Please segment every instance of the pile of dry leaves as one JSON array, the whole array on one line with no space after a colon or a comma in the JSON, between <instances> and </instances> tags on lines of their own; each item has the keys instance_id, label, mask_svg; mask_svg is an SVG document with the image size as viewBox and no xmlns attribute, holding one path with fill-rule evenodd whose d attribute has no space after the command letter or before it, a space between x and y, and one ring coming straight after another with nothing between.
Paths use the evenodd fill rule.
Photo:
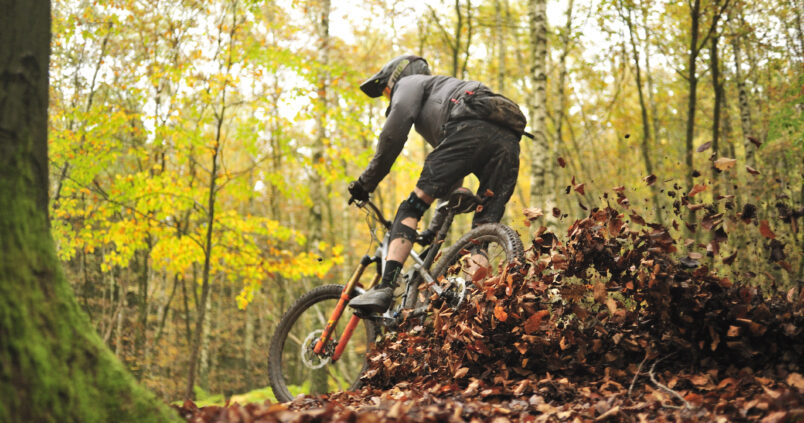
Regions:
<instances>
[{"instance_id":1,"label":"pile of dry leaves","mask_svg":"<svg viewBox=\"0 0 804 423\"><path fill-rule=\"evenodd\" d=\"M630 208L621 188L614 190L621 212L610 207L592 210L587 218L574 222L564 240L542 228L535 232L524 261L478 283L469 301L456 311L443 304L423 321L411 320L399 331L383 338L370 356L362 391L317 398L300 398L289 404L270 404L197 409L190 403L179 409L189 421L473 421L657 421L804 421L804 333L804 292L801 284L780 296L767 297L755 288L713 274L707 266L713 258L693 253L679 257L677 243L663 226L647 223ZM727 236L721 223L728 216L704 209L700 224L714 234L705 249L713 256ZM748 205L730 217L752 222L751 209ZM787 221L795 225L798 215Z\"/></svg>"}]
</instances>

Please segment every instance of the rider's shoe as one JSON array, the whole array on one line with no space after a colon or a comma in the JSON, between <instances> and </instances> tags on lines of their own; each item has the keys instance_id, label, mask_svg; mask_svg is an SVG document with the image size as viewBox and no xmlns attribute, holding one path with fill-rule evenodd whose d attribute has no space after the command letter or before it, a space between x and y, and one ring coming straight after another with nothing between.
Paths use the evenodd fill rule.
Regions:
<instances>
[{"instance_id":1,"label":"rider's shoe","mask_svg":"<svg viewBox=\"0 0 804 423\"><path fill-rule=\"evenodd\" d=\"M383 313L390 307L393 297L393 287L383 287L380 285L366 292L351 299L347 306L354 308L362 313Z\"/></svg>"}]
</instances>

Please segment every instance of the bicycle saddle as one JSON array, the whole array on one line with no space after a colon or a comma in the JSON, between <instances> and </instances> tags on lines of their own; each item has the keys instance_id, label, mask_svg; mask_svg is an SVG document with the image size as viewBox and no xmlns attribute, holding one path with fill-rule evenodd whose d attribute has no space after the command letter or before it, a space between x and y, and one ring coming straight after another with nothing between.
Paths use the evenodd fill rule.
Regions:
<instances>
[{"instance_id":1,"label":"bicycle saddle","mask_svg":"<svg viewBox=\"0 0 804 423\"><path fill-rule=\"evenodd\" d=\"M481 204L482 200L471 192L470 190L464 187L459 187L450 194L448 202L448 207L455 210L456 214L468 213L476 210L477 206Z\"/></svg>"}]
</instances>

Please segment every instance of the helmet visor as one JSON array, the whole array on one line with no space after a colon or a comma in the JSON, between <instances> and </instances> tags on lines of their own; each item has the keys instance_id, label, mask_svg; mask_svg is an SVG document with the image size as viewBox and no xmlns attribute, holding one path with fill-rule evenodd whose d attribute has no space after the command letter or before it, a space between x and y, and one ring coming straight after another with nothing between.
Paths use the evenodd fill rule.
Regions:
<instances>
[{"instance_id":1,"label":"helmet visor","mask_svg":"<svg viewBox=\"0 0 804 423\"><path fill-rule=\"evenodd\" d=\"M387 83L388 76L383 74L383 70L374 75L369 78L360 85L360 89L369 97L374 98L381 96L385 87Z\"/></svg>"}]
</instances>

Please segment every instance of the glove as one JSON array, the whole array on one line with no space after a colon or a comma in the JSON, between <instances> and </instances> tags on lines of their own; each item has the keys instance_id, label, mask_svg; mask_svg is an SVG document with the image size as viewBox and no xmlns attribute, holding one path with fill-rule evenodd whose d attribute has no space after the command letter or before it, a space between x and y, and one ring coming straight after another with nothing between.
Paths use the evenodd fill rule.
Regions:
<instances>
[{"instance_id":1,"label":"glove","mask_svg":"<svg viewBox=\"0 0 804 423\"><path fill-rule=\"evenodd\" d=\"M348 202L349 205L357 201L360 202L366 202L369 198L369 194L359 182L356 180L349 183L348 190L350 194L350 198Z\"/></svg>"},{"instance_id":2,"label":"glove","mask_svg":"<svg viewBox=\"0 0 804 423\"><path fill-rule=\"evenodd\" d=\"M436 235L436 233L429 228L419 233L415 241L417 243L423 246L431 245L434 240Z\"/></svg>"}]
</instances>

